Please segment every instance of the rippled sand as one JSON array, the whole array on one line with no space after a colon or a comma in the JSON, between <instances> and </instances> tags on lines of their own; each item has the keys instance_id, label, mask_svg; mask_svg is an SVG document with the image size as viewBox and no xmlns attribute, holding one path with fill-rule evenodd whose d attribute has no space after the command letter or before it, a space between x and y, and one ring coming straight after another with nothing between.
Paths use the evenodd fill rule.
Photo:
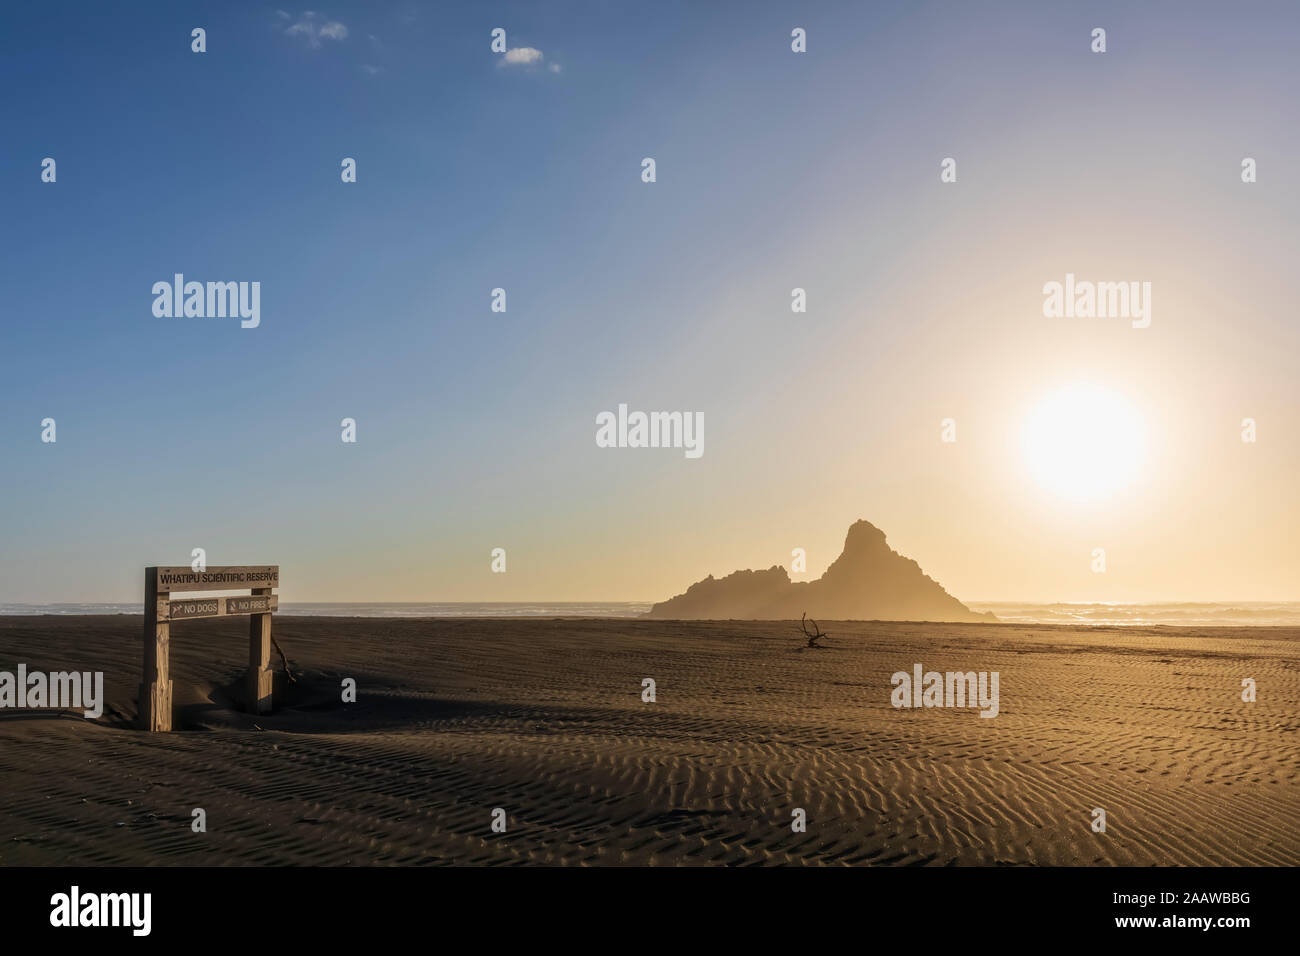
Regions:
<instances>
[{"instance_id":1,"label":"rippled sand","mask_svg":"<svg viewBox=\"0 0 1300 956\"><path fill-rule=\"evenodd\" d=\"M132 729L141 656L139 617L0 618L0 670L104 670L110 709L99 722L61 713L0 711L0 864L931 864L1300 864L1300 628L1107 629L1048 626L820 622L830 634L825 650L803 650L797 623L582 620L418 620L278 617L274 630L301 679L286 688L275 655L277 711L259 718L243 714L235 701L247 640L246 619L192 622L172 627L178 732L148 735ZM999 671L1000 715L982 720L975 709L894 709L889 675L920 662L926 670ZM338 690L344 676L357 679L359 701L344 705ZM1243 677L1258 681L1258 702L1241 701ZM1091 831L1092 808L1106 809L1107 833ZM207 833L191 832L191 810L206 810ZM507 833L491 832L493 808L507 811ZM791 832L793 809L807 811L807 833ZM656 681L657 702L642 702L642 679Z\"/></svg>"}]
</instances>

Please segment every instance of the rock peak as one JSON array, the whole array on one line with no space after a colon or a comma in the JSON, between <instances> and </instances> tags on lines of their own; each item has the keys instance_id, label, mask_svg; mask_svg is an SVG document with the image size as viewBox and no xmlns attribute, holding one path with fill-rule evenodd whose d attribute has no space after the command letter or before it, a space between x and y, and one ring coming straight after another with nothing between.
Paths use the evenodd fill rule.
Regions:
<instances>
[{"instance_id":1,"label":"rock peak","mask_svg":"<svg viewBox=\"0 0 1300 956\"><path fill-rule=\"evenodd\" d=\"M737 571L720 579L711 576L690 586L685 593L653 606L646 617L673 619L796 619L804 612L815 619L953 621L992 621L994 616L970 611L921 570L916 562L889 549L884 531L865 520L857 520L849 527L842 552L817 581L792 583L785 569L777 565L765 571Z\"/></svg>"}]
</instances>

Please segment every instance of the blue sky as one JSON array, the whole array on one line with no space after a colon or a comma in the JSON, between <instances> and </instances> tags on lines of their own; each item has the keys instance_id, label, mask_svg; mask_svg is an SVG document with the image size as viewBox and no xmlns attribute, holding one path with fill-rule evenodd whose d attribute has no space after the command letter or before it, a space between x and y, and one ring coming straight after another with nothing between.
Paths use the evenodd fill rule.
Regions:
<instances>
[{"instance_id":1,"label":"blue sky","mask_svg":"<svg viewBox=\"0 0 1300 956\"><path fill-rule=\"evenodd\" d=\"M4 10L0 207L4 208L0 601L133 601L144 565L186 563L200 545L212 564L280 563L286 600L662 599L705 574L788 562L791 547L806 547L814 576L834 558L850 521L865 516L962 599L1298 598L1295 531L1296 324L1284 275L1295 266L1296 194L1284 165L1295 152L1294 5L1096 4L554 3L336 4L315 12L255 4L57 4ZM1153 416L1177 412L1180 444L1153 481L1101 514L1023 509L1013 466L993 465L993 435L1055 378L1083 373L1140 384ZM1037 307L1041 282L1090 268L1112 278L1153 278L1167 308L1144 340L1115 329L1045 329ZM594 447L594 415L618 405L705 412L705 457ZM243 331L236 320L153 317L151 286L179 271L189 279L261 282L261 327ZM1269 420L1271 443L1238 472L1194 481L1196 458L1252 409ZM1261 496L1278 516L1273 529L1191 550L1178 531L1213 509L1225 527L1244 528ZM1073 563L1097 539L1115 543L1116 573L1100 582ZM945 414L976 425L951 461L930 440ZM498 25L512 47L542 51L535 65L503 65L488 47ZM1262 182L1243 188L1235 173L1242 155L1259 155ZM958 156L960 181L943 192L937 163ZM790 315L791 287L809 289L809 315ZM1088 52L1089 30L1108 27L1107 54ZM809 53L790 53L791 27L808 29ZM489 572L491 548L507 548L508 573ZM490 290L507 288L508 313L489 312ZM341 418L357 419L358 443L339 442ZM340 183L341 158L357 159L358 183ZM57 419L57 444L39 442L42 418ZM642 157L656 158L658 182L640 182ZM193 27L207 29L207 53L190 52ZM43 157L57 160L57 183L40 182ZM1200 388L1177 371L1206 362Z\"/></svg>"}]
</instances>

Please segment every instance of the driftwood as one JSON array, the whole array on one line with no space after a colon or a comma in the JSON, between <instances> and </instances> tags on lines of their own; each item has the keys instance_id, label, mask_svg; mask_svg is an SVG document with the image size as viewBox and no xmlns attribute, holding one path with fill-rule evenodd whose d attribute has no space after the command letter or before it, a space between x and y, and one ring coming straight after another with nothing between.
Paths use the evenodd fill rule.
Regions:
<instances>
[{"instance_id":1,"label":"driftwood","mask_svg":"<svg viewBox=\"0 0 1300 956\"><path fill-rule=\"evenodd\" d=\"M801 629L807 640L806 648L820 649L816 642L822 638L829 636L828 634L822 632L815 620L807 619L806 611L801 618ZM810 634L807 629L805 618L813 625L815 633Z\"/></svg>"},{"instance_id":2,"label":"driftwood","mask_svg":"<svg viewBox=\"0 0 1300 956\"><path fill-rule=\"evenodd\" d=\"M271 642L281 658L287 678L290 683L296 683L296 678L291 669L286 656L275 637L271 636Z\"/></svg>"}]
</instances>

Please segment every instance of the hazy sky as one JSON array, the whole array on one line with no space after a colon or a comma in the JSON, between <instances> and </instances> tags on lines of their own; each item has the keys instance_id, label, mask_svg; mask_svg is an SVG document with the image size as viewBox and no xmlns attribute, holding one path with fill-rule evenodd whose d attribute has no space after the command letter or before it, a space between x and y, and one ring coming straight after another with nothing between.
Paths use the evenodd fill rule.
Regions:
<instances>
[{"instance_id":1,"label":"hazy sky","mask_svg":"<svg viewBox=\"0 0 1300 956\"><path fill-rule=\"evenodd\" d=\"M340 3L321 9L172 3L8 5L0 16L3 332L0 341L0 602L138 601L143 566L186 563L203 546L210 564L279 563L285 600L661 600L707 574L790 563L791 548L806 548L811 579L838 554L850 522L865 517L961 600L1300 600L1300 322L1291 285L1300 248L1296 181L1299 7L1293 3ZM1112 397L1142 432L1141 461L1093 461L1100 475L1134 473L1082 503L1030 474L1022 431L1054 393L1079 383ZM194 281L260 281L262 321L154 317L152 285L179 272ZM595 416L618 407L704 413L704 450L597 448ZM1152 283L1150 328L1119 318L1044 318L1042 287L1065 278ZM541 58L509 64L489 49L494 26ZM191 28L207 29L207 53L191 53ZM492 288L507 289L507 313L489 311ZM790 51L791 28L807 29L807 53ZM358 182L340 182L342 158L357 159ZM1259 182L1241 182L1242 158L1257 159ZM1107 53L1090 52L1092 28L1107 29ZM808 312L791 313L792 288L807 289ZM507 549L507 573L491 573L492 548ZM939 182L944 157L957 159L957 182ZM342 418L357 420L357 443L340 441ZM642 157L656 159L657 183L641 182ZM57 420L57 443L40 441L45 417ZM41 182L43 158L57 160L57 182ZM1257 420L1258 441L1240 440L1245 417ZM956 442L941 442L942 419L956 420ZM1094 548L1106 550L1107 572L1092 571Z\"/></svg>"}]
</instances>

